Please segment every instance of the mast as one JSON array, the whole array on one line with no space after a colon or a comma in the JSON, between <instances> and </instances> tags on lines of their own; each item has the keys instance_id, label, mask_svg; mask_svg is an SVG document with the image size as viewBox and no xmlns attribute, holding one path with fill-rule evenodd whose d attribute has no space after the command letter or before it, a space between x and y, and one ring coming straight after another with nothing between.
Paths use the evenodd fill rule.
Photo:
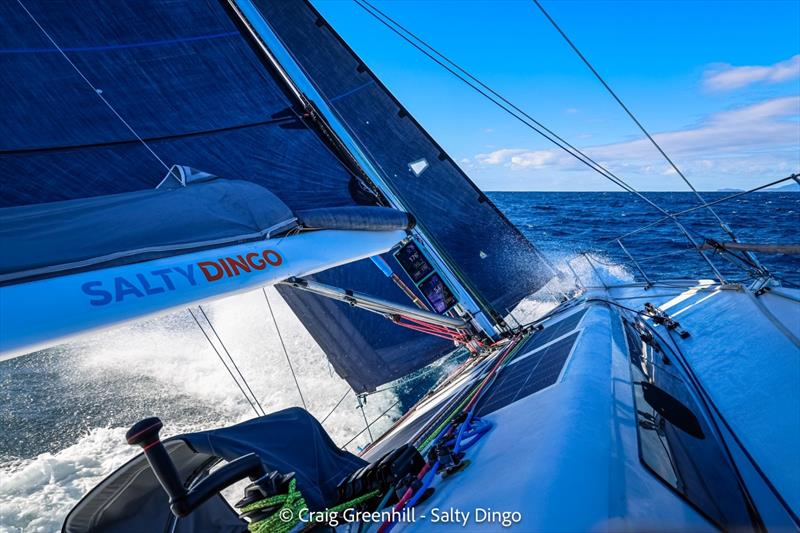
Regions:
<instances>
[{"instance_id":1,"label":"mast","mask_svg":"<svg viewBox=\"0 0 800 533\"><path fill-rule=\"evenodd\" d=\"M241 24L283 81L322 133L337 145L339 153L347 153L347 158L362 176L378 189L391 207L413 213L412 209L403 202L383 178L330 108L300 67L255 6L251 0L222 0ZM479 302L479 297L465 286L462 279L440 252L424 228L419 223L411 232L455 294L460 305L473 320L476 326L491 338L497 338L497 333L505 328L500 317L490 317L490 307ZM298 80L302 82L301 90Z\"/></svg>"}]
</instances>

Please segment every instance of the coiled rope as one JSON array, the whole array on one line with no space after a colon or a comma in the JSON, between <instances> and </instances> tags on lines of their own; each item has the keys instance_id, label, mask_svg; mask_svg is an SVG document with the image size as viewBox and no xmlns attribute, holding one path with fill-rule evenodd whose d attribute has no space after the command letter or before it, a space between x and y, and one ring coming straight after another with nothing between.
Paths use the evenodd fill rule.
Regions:
<instances>
[{"instance_id":1,"label":"coiled rope","mask_svg":"<svg viewBox=\"0 0 800 533\"><path fill-rule=\"evenodd\" d=\"M281 508L262 520L250 522L247 529L252 533L288 533L298 523L301 510L306 509L307 505L301 493L296 486L296 479L291 479L287 493L275 495L249 504L241 508L240 513L245 514L254 511L271 507L281 503ZM286 513L285 509L291 510L291 515Z\"/></svg>"},{"instance_id":2,"label":"coiled rope","mask_svg":"<svg viewBox=\"0 0 800 533\"><path fill-rule=\"evenodd\" d=\"M287 493L276 495L254 502L243 507L240 512L243 515L250 512L275 506L281 504L280 508L264 519L248 523L248 530L252 533L289 533L300 521L301 512L308 509L307 504L296 484L296 479L292 479L289 485ZM348 501L326 509L318 515L325 516L332 516L344 510L352 508L381 494L377 489Z\"/></svg>"}]
</instances>

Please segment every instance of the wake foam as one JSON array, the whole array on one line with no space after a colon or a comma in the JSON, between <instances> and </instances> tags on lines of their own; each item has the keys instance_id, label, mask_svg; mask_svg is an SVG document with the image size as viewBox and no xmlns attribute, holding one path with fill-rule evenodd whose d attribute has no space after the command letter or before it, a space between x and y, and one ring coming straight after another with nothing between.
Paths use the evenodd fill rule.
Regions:
<instances>
[{"instance_id":1,"label":"wake foam","mask_svg":"<svg viewBox=\"0 0 800 533\"><path fill-rule=\"evenodd\" d=\"M73 445L54 454L44 453L31 460L16 460L0 465L0 476L2 480L2 495L0 499L0 532L50 532L59 530L62 522L70 508L90 489L116 468L134 455L135 451L124 444L125 428L96 428Z\"/></svg>"},{"instance_id":2,"label":"wake foam","mask_svg":"<svg viewBox=\"0 0 800 533\"><path fill-rule=\"evenodd\" d=\"M0 450L0 532L58 531L68 511L86 492L137 452L123 441L126 428L142 417L157 415L165 422L164 436L233 424L256 416L187 312L182 312L111 330L28 357L57 365L55 382L47 385L36 399L44 416L62 415L53 421L59 434L75 435L67 446L30 456L18 449ZM214 302L203 308L267 413L302 404L260 290ZM309 411L321 421L350 387L331 370L323 353L275 290L267 289L268 294ZM341 446L364 429L364 420L352 391L323 424L335 442ZM396 395L391 390L370 396L364 411L370 422L397 401ZM373 435L381 434L401 412L397 405L371 427ZM370 441L366 431L347 447L354 452ZM37 426L41 439L53 443L52 434ZM13 427L13 423L6 431L23 433L31 428ZM79 425L57 426L73 422L79 417Z\"/></svg>"},{"instance_id":3,"label":"wake foam","mask_svg":"<svg viewBox=\"0 0 800 533\"><path fill-rule=\"evenodd\" d=\"M594 252L588 254L591 264L584 255L569 251L555 252L549 251L548 257L557 273L540 290L519 302L510 314L509 324L526 324L536 321L558 306L561 301L581 292L588 287L599 287L630 282L634 281L634 276L625 266L617 264L605 254Z\"/></svg>"}]
</instances>

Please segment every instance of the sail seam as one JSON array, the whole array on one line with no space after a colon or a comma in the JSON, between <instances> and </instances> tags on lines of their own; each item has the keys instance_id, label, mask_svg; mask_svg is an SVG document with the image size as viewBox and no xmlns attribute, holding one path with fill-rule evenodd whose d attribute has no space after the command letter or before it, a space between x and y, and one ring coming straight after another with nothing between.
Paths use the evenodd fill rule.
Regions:
<instances>
[{"instance_id":1,"label":"sail seam","mask_svg":"<svg viewBox=\"0 0 800 533\"><path fill-rule=\"evenodd\" d=\"M52 48L22 48L0 49L0 54L19 54L42 53L77 52L87 52L142 48L209 40L241 35L237 32L220 33L161 40L144 42L102 46L74 47Z\"/></svg>"},{"instance_id":2,"label":"sail seam","mask_svg":"<svg viewBox=\"0 0 800 533\"><path fill-rule=\"evenodd\" d=\"M21 155L37 153L43 153L109 147L142 142L157 142L181 139L214 134L276 124L281 124L289 122L300 122L294 115L277 119L241 124L206 130L201 130L184 133L151 137L136 139L130 139L73 145L66 145L47 147L38 147L6 150L0 148L0 155Z\"/></svg>"},{"instance_id":3,"label":"sail seam","mask_svg":"<svg viewBox=\"0 0 800 533\"><path fill-rule=\"evenodd\" d=\"M127 128L144 146L159 163L170 173L170 168L142 138L107 99L103 96L102 91L95 86L68 56L25 5L21 0L17 0L17 2L45 36L53 45L70 65L93 91L98 97Z\"/></svg>"}]
</instances>

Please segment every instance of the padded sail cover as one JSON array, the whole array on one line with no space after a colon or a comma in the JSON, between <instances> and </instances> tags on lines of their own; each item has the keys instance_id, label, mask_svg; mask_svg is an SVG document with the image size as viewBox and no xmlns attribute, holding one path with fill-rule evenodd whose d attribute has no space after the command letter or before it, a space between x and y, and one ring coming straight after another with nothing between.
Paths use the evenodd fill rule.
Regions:
<instances>
[{"instance_id":1,"label":"padded sail cover","mask_svg":"<svg viewBox=\"0 0 800 533\"><path fill-rule=\"evenodd\" d=\"M256 453L268 472L274 470L284 474L294 472L298 487L311 510L320 510L335 504L338 497L336 487L343 477L366 465L366 461L338 447L315 418L304 409L297 407L292 407L229 427L178 436L197 452L214 455L230 461L248 453Z\"/></svg>"},{"instance_id":2,"label":"padded sail cover","mask_svg":"<svg viewBox=\"0 0 800 533\"><path fill-rule=\"evenodd\" d=\"M77 1L23 0L30 16L17 1L0 3L0 208L76 199L155 189L172 165L185 165L229 180L247 180L270 190L293 211L364 204L358 183L310 123L305 122L299 107L231 17L225 2L214 0L87 0ZM334 331L358 331L357 342L336 350L317 336L335 369L359 390L389 381L442 355L451 345L438 339L400 328L382 318L343 304L326 302L318 307L335 310L328 327ZM326 272L324 281L407 303L407 298L367 260ZM160 213L167 224L181 210L173 204ZM0 255L13 253L3 248Z\"/></svg>"},{"instance_id":3,"label":"padded sail cover","mask_svg":"<svg viewBox=\"0 0 800 533\"><path fill-rule=\"evenodd\" d=\"M458 275L463 284L480 300L484 307L503 315L522 299L541 287L549 278L535 249L470 180L381 83L306 0L252 0L266 21L319 92L381 174L383 179L410 210Z\"/></svg>"},{"instance_id":4,"label":"padded sail cover","mask_svg":"<svg viewBox=\"0 0 800 533\"><path fill-rule=\"evenodd\" d=\"M337 447L317 420L302 408L291 408L257 418L229 427L175 436L163 442L181 479L188 484L203 478L211 467L223 460L229 462L250 452L257 455L268 472L276 470L284 474L294 472L298 487L311 510L321 510L335 504L337 499L336 486L342 478L368 463L364 460ZM143 454L139 454L102 481L73 508L66 518L62 529L63 533L86 533L93 531L112 533L128 533L171 531L178 533L239 532L246 530L246 524L221 496L216 496L183 519L175 519L170 511L168 498L149 466Z\"/></svg>"},{"instance_id":5,"label":"padded sail cover","mask_svg":"<svg viewBox=\"0 0 800 533\"><path fill-rule=\"evenodd\" d=\"M187 253L203 249L268 238L297 226L296 217L284 203L263 187L247 181L214 179L171 189L157 189L0 209L0 284L16 282L37 277L119 265Z\"/></svg>"}]
</instances>

